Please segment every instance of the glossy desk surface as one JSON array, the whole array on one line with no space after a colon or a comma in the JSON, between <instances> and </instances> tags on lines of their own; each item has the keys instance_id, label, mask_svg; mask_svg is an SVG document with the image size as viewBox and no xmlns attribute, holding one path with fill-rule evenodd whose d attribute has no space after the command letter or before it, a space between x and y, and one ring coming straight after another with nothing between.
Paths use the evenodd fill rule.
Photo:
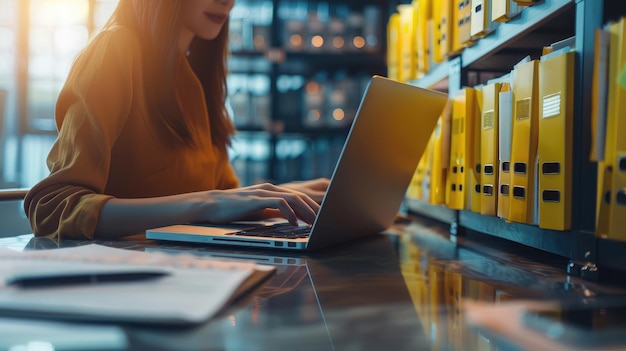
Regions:
<instances>
[{"instance_id":1,"label":"glossy desk surface","mask_svg":"<svg viewBox=\"0 0 626 351\"><path fill-rule=\"evenodd\" d=\"M416 217L412 222L395 225L384 235L305 254L249 249L228 249L215 247L150 241L140 237L117 241L99 241L100 244L132 250L185 252L215 257L254 258L277 267L277 274L246 298L206 323L192 328L160 328L138 325L119 325L127 339L128 349L145 350L447 350L501 350L538 349L533 344L521 345L506 337L469 323L463 305L464 301L483 301L489 306L516 300L564 300L583 301L604 296L626 296L626 287L583 281L565 274L566 260L488 237L470 238L451 238L446 232L446 226ZM0 245L17 250L51 249L88 243L77 241L57 242L25 235L0 240Z\"/></svg>"}]
</instances>

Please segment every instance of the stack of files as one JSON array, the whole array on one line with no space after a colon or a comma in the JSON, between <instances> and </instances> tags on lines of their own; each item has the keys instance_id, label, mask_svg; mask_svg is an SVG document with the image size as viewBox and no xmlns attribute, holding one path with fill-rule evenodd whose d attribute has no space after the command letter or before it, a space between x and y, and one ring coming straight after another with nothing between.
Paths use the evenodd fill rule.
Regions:
<instances>
[{"instance_id":1,"label":"stack of files","mask_svg":"<svg viewBox=\"0 0 626 351\"><path fill-rule=\"evenodd\" d=\"M498 151L499 147L498 134L499 129L498 125L499 117L499 95L502 83L496 82L483 86L482 92L481 131L481 185L482 189L480 214L486 215L497 216L498 174L498 159L499 155Z\"/></svg>"},{"instance_id":2,"label":"stack of files","mask_svg":"<svg viewBox=\"0 0 626 351\"><path fill-rule=\"evenodd\" d=\"M187 254L172 255L163 253L150 253L118 249L92 244L82 246L49 250L19 252L0 248L0 280L3 284L0 294L0 314L33 318L54 318L60 320L135 323L162 325L194 325L208 320L226 307L235 299L250 291L275 272L275 268L247 262L243 263L212 260Z\"/></svg>"},{"instance_id":3,"label":"stack of files","mask_svg":"<svg viewBox=\"0 0 626 351\"><path fill-rule=\"evenodd\" d=\"M492 5L491 16L491 20L494 22L507 22L521 13L520 6L513 0L492 0L491 7Z\"/></svg>"},{"instance_id":4,"label":"stack of files","mask_svg":"<svg viewBox=\"0 0 626 351\"><path fill-rule=\"evenodd\" d=\"M475 116L475 91L471 88L463 88L452 99L452 120L450 150L450 160L448 169L446 199L446 204L449 208L461 210L465 209L469 209L470 203L469 189L471 169L471 165L467 163L467 159L471 159L467 154L474 143L473 129Z\"/></svg>"},{"instance_id":5,"label":"stack of files","mask_svg":"<svg viewBox=\"0 0 626 351\"><path fill-rule=\"evenodd\" d=\"M599 200L597 234L603 237L626 241L626 232L624 228L626 224L626 139L623 135L623 131L626 130L626 88L623 83L625 73L626 55L626 18L622 18L618 22L608 24L609 42L608 88L608 103L606 111L606 130L604 154L602 160L599 164L598 186Z\"/></svg>"},{"instance_id":6,"label":"stack of files","mask_svg":"<svg viewBox=\"0 0 626 351\"><path fill-rule=\"evenodd\" d=\"M498 198L498 208L497 213L498 217L508 220L511 194L511 158L512 120L512 102L513 96L509 83L503 83L499 96L499 165Z\"/></svg>"},{"instance_id":7,"label":"stack of files","mask_svg":"<svg viewBox=\"0 0 626 351\"><path fill-rule=\"evenodd\" d=\"M539 65L539 129L538 141L539 177L539 190L538 194L539 212L539 227L547 229L560 230L571 230L572 194L572 187L573 117L573 98L575 83L574 75L575 53L568 48L563 49L541 57Z\"/></svg>"},{"instance_id":8,"label":"stack of files","mask_svg":"<svg viewBox=\"0 0 626 351\"><path fill-rule=\"evenodd\" d=\"M509 215L508 219L513 222L534 224L535 218L536 167L537 159L538 131L538 60L519 63L513 70L513 117L511 157L512 172L511 177L511 191Z\"/></svg>"},{"instance_id":9,"label":"stack of files","mask_svg":"<svg viewBox=\"0 0 626 351\"><path fill-rule=\"evenodd\" d=\"M475 116L471 133L473 136L473 142L470 147L466 152L468 159L467 163L469 166L469 189L468 193L469 197L470 209L472 212L481 213L482 192L481 179L481 172L482 166L481 161L482 127L483 95L482 87L474 87L475 96L474 103L475 103L474 116Z\"/></svg>"}]
</instances>

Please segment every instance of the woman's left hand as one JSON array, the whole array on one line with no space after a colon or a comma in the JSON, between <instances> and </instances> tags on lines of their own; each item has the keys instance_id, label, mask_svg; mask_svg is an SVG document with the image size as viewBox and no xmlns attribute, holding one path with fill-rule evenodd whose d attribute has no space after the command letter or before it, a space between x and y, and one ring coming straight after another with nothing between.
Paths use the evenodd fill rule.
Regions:
<instances>
[{"instance_id":1,"label":"woman's left hand","mask_svg":"<svg viewBox=\"0 0 626 351\"><path fill-rule=\"evenodd\" d=\"M301 192L307 195L319 204L322 200L325 194L329 184L329 178L318 178L312 180L302 181L298 181L282 184L280 186Z\"/></svg>"}]
</instances>

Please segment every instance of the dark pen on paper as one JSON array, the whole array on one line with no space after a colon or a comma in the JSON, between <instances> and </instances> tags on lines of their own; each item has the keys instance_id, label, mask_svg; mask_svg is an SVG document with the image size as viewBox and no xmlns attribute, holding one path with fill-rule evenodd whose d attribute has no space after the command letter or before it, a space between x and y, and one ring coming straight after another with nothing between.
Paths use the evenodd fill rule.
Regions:
<instances>
[{"instance_id":1,"label":"dark pen on paper","mask_svg":"<svg viewBox=\"0 0 626 351\"><path fill-rule=\"evenodd\" d=\"M160 278L170 274L165 271L123 271L119 272L75 273L48 275L26 275L13 277L6 280L5 283L8 286L15 286L21 288L39 288L54 287L72 285L83 285L109 283L115 283L134 282L150 280Z\"/></svg>"}]
</instances>

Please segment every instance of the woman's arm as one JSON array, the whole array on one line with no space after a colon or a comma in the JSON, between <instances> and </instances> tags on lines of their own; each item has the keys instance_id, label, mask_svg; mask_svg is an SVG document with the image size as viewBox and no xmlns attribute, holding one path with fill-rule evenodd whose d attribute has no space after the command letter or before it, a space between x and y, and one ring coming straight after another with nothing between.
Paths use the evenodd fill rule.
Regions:
<instances>
[{"instance_id":1,"label":"woman's arm","mask_svg":"<svg viewBox=\"0 0 626 351\"><path fill-rule=\"evenodd\" d=\"M96 229L95 236L105 238L116 238L139 233L151 228L169 225L193 222L228 223L237 220L256 217L265 217L268 209L278 210L291 224L297 224L298 219L312 223L319 208L318 204L306 194L298 191L269 184L261 184L253 186L226 190L216 190L175 195L162 197L138 199L126 199L114 198L107 201L102 207Z\"/></svg>"}]
</instances>

